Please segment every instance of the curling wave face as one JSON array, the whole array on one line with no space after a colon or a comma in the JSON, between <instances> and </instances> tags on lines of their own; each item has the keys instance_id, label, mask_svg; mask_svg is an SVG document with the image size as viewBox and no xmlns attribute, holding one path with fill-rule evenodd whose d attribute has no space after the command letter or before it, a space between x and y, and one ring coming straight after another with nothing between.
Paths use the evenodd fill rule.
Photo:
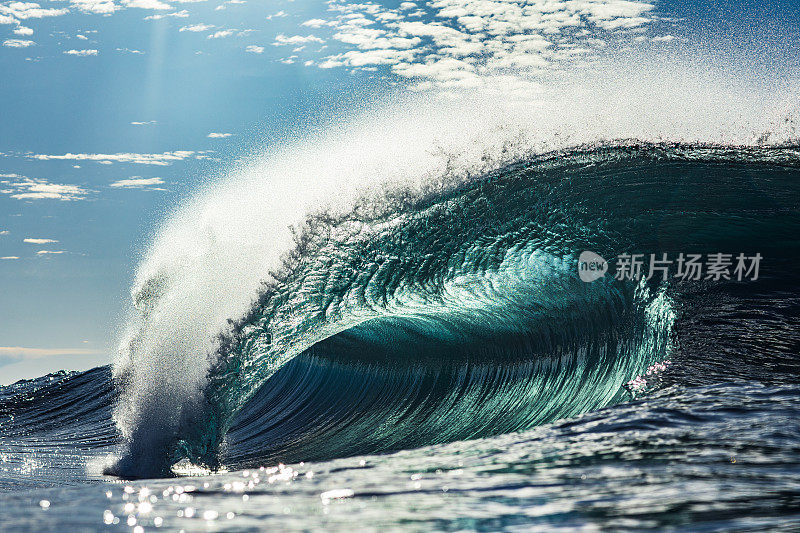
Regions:
<instances>
[{"instance_id":1,"label":"curling wave face","mask_svg":"<svg viewBox=\"0 0 800 533\"><path fill-rule=\"evenodd\" d=\"M670 358L676 349L676 331L705 294L744 289L724 283L685 286L667 281L633 282L606 277L589 284L578 279L577 256L586 249L610 258L622 253L760 253L772 261L772 276L790 275L798 252L797 189L799 153L796 147L745 148L703 145L620 143L519 157L496 168L421 191L402 189L363 201L347 212L316 212L294 230L294 244L241 319L231 322L198 353L186 355L181 329L154 353L149 328L173 308L176 281L163 271L143 281L134 295L143 318L115 375L123 396L115 414L127 447L112 472L130 476L162 476L180 459L209 467L246 465L270 458L305 460L379 451L512 432L592 410L630 397L622 386L655 362ZM161 371L155 387L142 372Z\"/></svg>"}]
</instances>

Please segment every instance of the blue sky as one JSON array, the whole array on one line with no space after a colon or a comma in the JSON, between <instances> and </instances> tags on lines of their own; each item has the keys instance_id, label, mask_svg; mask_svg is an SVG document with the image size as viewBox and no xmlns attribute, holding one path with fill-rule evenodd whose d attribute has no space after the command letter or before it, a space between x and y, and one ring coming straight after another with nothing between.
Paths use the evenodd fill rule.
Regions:
<instances>
[{"instance_id":1,"label":"blue sky","mask_svg":"<svg viewBox=\"0 0 800 533\"><path fill-rule=\"evenodd\" d=\"M437 0L433 2L390 2L207 0L42 0L0 2L0 258L0 384L62 368L86 368L112 360L136 262L153 232L175 206L201 184L221 174L236 161L313 127L323 127L327 118L363 106L388 91L451 91L485 89L486 72L502 76L504 85L520 92L531 90L550 71L583 64L617 47L638 46L669 52L684 43L718 43L708 48L748 55L754 61L797 64L796 37L799 7L793 2L636 2L621 0L556 0L533 2L486 0Z\"/></svg>"}]
</instances>

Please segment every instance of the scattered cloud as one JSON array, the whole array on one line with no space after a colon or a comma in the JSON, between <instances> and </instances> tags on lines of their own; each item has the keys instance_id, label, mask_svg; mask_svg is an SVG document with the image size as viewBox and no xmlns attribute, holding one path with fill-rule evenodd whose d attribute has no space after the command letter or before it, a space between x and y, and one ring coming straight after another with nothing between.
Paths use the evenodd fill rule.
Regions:
<instances>
[{"instance_id":1,"label":"scattered cloud","mask_svg":"<svg viewBox=\"0 0 800 533\"><path fill-rule=\"evenodd\" d=\"M224 10L226 9L228 5L239 5L244 4L247 2L243 0L229 0L225 2L224 2L216 7L215 10L218 11Z\"/></svg>"},{"instance_id":2,"label":"scattered cloud","mask_svg":"<svg viewBox=\"0 0 800 533\"><path fill-rule=\"evenodd\" d=\"M271 45L288 48L286 56L277 60L285 64L299 63L324 69L343 68L352 71L373 71L381 69L399 83L408 83L413 91L432 88L470 89L495 83L501 78L518 87L533 87L536 76L597 55L614 40L635 39L666 43L675 39L673 35L644 34L645 28L657 19L651 14L655 4L646 0L436 0L422 2L403 0L391 7L371 2L349 2L342 0L327 0L327 14L301 22L295 32L278 33ZM203 0L65 0L61 7L49 8L34 2L7 0L0 7L0 23L17 25L12 31L17 37L30 37L34 30L22 25L23 20L64 15L71 11L109 15L126 7L157 11L144 19L155 20L167 17L186 18L191 14L185 9L175 10ZM229 28L203 23L180 26L179 32L207 32L207 40L246 35L255 30ZM8 48L27 48L37 43L25 39L7 39L1 43ZM68 56L97 56L99 50L64 50ZM248 44L244 49L246 53L263 54L265 46ZM244 4L246 0L226 0L215 7L219 10L235 4ZM266 16L266 20L288 17L288 12L281 10ZM120 52L142 54L139 50L116 48ZM117 159L96 159L100 163L109 164ZM162 162L140 162L144 164L169 164Z\"/></svg>"},{"instance_id":3,"label":"scattered cloud","mask_svg":"<svg viewBox=\"0 0 800 533\"><path fill-rule=\"evenodd\" d=\"M35 42L30 40L8 39L3 42L3 46L13 48L25 48L31 46L35 44Z\"/></svg>"},{"instance_id":4,"label":"scattered cloud","mask_svg":"<svg viewBox=\"0 0 800 533\"><path fill-rule=\"evenodd\" d=\"M64 54L82 57L93 56L97 56L99 52L95 49L84 49L80 50L72 49L63 52Z\"/></svg>"},{"instance_id":5,"label":"scattered cloud","mask_svg":"<svg viewBox=\"0 0 800 533\"><path fill-rule=\"evenodd\" d=\"M230 0L232 1L227 1L215 7L215 11L222 11L227 9L228 5L237 4L243 4L247 2L235 0Z\"/></svg>"},{"instance_id":6,"label":"scattered cloud","mask_svg":"<svg viewBox=\"0 0 800 533\"><path fill-rule=\"evenodd\" d=\"M24 20L34 18L39 18L59 16L67 14L70 10L63 8L42 8L39 3L31 2L13 1L4 5L0 5L0 14L20 20Z\"/></svg>"},{"instance_id":7,"label":"scattered cloud","mask_svg":"<svg viewBox=\"0 0 800 533\"><path fill-rule=\"evenodd\" d=\"M233 33L238 30L227 29L229 30L221 30L207 36L208 39L212 39L223 38L227 37L233 34Z\"/></svg>"},{"instance_id":8,"label":"scattered cloud","mask_svg":"<svg viewBox=\"0 0 800 533\"><path fill-rule=\"evenodd\" d=\"M159 20L167 17L182 18L189 18L189 11L185 10L178 11L169 13L161 13L147 16L144 20Z\"/></svg>"},{"instance_id":9,"label":"scattered cloud","mask_svg":"<svg viewBox=\"0 0 800 533\"><path fill-rule=\"evenodd\" d=\"M9 235L10 232L7 230L0 230L0 236Z\"/></svg>"},{"instance_id":10,"label":"scattered cloud","mask_svg":"<svg viewBox=\"0 0 800 533\"><path fill-rule=\"evenodd\" d=\"M209 151L173 151L169 152L148 154L134 153L98 154L89 154L83 153L77 154L69 153L61 155L39 154L24 155L29 159L42 160L95 161L102 164L123 163L165 166L177 161L181 161L192 158L197 159L205 159Z\"/></svg>"},{"instance_id":11,"label":"scattered cloud","mask_svg":"<svg viewBox=\"0 0 800 533\"><path fill-rule=\"evenodd\" d=\"M285 63L301 62L321 68L344 68L371 71L382 65L399 78L408 78L412 89L422 90L436 87L448 89L469 88L495 83L499 76L518 87L533 87L535 75L597 54L613 39L637 38L643 28L655 19L649 15L655 5L642 1L618 0L551 0L532 2L516 0L433 0L427 3L404 1L395 9L371 2L349 3L333 0L328 3L329 19L313 18L301 23L302 27L329 32L331 37L278 34L273 44L277 46L292 46L294 53L301 52L308 43L328 44L317 52L330 47L335 51L316 60L291 56L280 60Z\"/></svg>"},{"instance_id":12,"label":"scattered cloud","mask_svg":"<svg viewBox=\"0 0 800 533\"><path fill-rule=\"evenodd\" d=\"M112 14L121 9L121 6L115 4L113 0L70 0L71 5L86 13L90 13L106 15Z\"/></svg>"},{"instance_id":13,"label":"scattered cloud","mask_svg":"<svg viewBox=\"0 0 800 533\"><path fill-rule=\"evenodd\" d=\"M67 253L66 251L60 250L55 251L47 250L40 250L36 252L38 256L55 255L59 255Z\"/></svg>"},{"instance_id":14,"label":"scattered cloud","mask_svg":"<svg viewBox=\"0 0 800 533\"><path fill-rule=\"evenodd\" d=\"M313 35L303 36L299 35L287 36L283 34L278 34L273 44L276 46L286 46L288 45L295 46L307 44L313 42L320 43L324 43L325 41Z\"/></svg>"},{"instance_id":15,"label":"scattered cloud","mask_svg":"<svg viewBox=\"0 0 800 533\"><path fill-rule=\"evenodd\" d=\"M84 200L90 191L76 185L72 185L52 183L44 179L35 179L13 174L9 175L0 175L4 179L0 180L0 194L6 194L15 199L22 200L34 200L51 199L65 201Z\"/></svg>"},{"instance_id":16,"label":"scattered cloud","mask_svg":"<svg viewBox=\"0 0 800 533\"><path fill-rule=\"evenodd\" d=\"M157 185L161 185L165 183L164 180L158 177L150 178L133 177L131 178L123 179L112 182L109 186L113 188L148 188L156 190L165 190L163 189L154 189L153 186Z\"/></svg>"},{"instance_id":17,"label":"scattered cloud","mask_svg":"<svg viewBox=\"0 0 800 533\"><path fill-rule=\"evenodd\" d=\"M202 32L207 31L214 28L214 25L200 23L181 27L178 32Z\"/></svg>"},{"instance_id":18,"label":"scattered cloud","mask_svg":"<svg viewBox=\"0 0 800 533\"><path fill-rule=\"evenodd\" d=\"M323 19L311 19L307 20L300 25L313 28L320 28L329 25L329 22Z\"/></svg>"},{"instance_id":19,"label":"scattered cloud","mask_svg":"<svg viewBox=\"0 0 800 533\"><path fill-rule=\"evenodd\" d=\"M0 260L17 260L21 258L18 256L2 256L4 257L0 257Z\"/></svg>"},{"instance_id":20,"label":"scattered cloud","mask_svg":"<svg viewBox=\"0 0 800 533\"><path fill-rule=\"evenodd\" d=\"M158 0L123 0L123 2L126 7L135 8L155 10L168 10L172 9L172 6Z\"/></svg>"},{"instance_id":21,"label":"scattered cloud","mask_svg":"<svg viewBox=\"0 0 800 533\"><path fill-rule=\"evenodd\" d=\"M652 22L653 2L627 0L551 0L532 2L517 0L434 0L430 2L402 1L393 8L370 2L350 3L339 0L330 0L327 4L330 16L305 20L299 26L327 32L330 36L278 34L272 45L290 47L295 55L311 44L329 45L333 50L318 58L290 56L282 58L280 62L369 71L383 66L400 78L407 78L417 87L472 87L488 74L524 77L525 73L534 73L594 54L610 40L641 29ZM159 11L144 18L153 20L168 17L186 18L191 14L185 9L175 12L173 5L187 6L201 0L68 0L70 9L89 13L110 14L125 8L138 8ZM11 1L0 5L0 24L16 24L15 36L31 36L34 31L20 23L27 19L66 15L68 7L44 8L37 2ZM207 35L208 40L247 34L252 30L218 29ZM181 27L178 31L205 32L216 28L213 24L198 23ZM7 47L25 48L36 43L22 39L7 39L2 44ZM65 54L80 56L98 55L98 50L67 50ZM247 53L263 54L264 46L252 45L245 47ZM281 10L266 16L267 20L288 17L288 12ZM226 0L215 8L244 4L246 0ZM649 38L654 42L666 42L676 39L669 34ZM141 51L119 48L120 52L136 54Z\"/></svg>"},{"instance_id":22,"label":"scattered cloud","mask_svg":"<svg viewBox=\"0 0 800 533\"><path fill-rule=\"evenodd\" d=\"M134 121L129 124L134 125L141 126L148 125L153 125L157 124L157 120L151 120L149 121Z\"/></svg>"},{"instance_id":23,"label":"scattered cloud","mask_svg":"<svg viewBox=\"0 0 800 533\"><path fill-rule=\"evenodd\" d=\"M136 49L122 48L116 48L116 52L117 51L125 53L135 54L140 55L145 53L141 51Z\"/></svg>"},{"instance_id":24,"label":"scattered cloud","mask_svg":"<svg viewBox=\"0 0 800 533\"><path fill-rule=\"evenodd\" d=\"M225 138L230 137L234 134L230 133L224 133L212 132L207 135L208 138Z\"/></svg>"},{"instance_id":25,"label":"scattered cloud","mask_svg":"<svg viewBox=\"0 0 800 533\"><path fill-rule=\"evenodd\" d=\"M41 245L42 244L58 243L59 241L58 240L42 238L25 238L23 241L24 243Z\"/></svg>"}]
</instances>

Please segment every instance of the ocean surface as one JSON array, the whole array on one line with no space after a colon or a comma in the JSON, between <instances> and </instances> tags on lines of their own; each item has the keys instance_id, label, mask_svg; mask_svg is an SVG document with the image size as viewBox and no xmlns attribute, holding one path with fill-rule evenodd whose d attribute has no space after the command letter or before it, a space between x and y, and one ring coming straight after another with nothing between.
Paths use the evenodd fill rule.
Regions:
<instances>
[{"instance_id":1,"label":"ocean surface","mask_svg":"<svg viewBox=\"0 0 800 533\"><path fill-rule=\"evenodd\" d=\"M382 190L345 210L313 212L294 228L289 246L240 314L229 312L226 299L244 279L213 278L214 264L227 273L226 235L185 231L185 220L165 232L140 270L133 292L136 311L121 360L115 366L46 376L0 388L0 531L26 531L119 529L208 531L303 530L585 530L798 531L800 525L800 148L795 144L752 146L625 141L513 156L493 167L445 177L427 188ZM606 260L607 272L593 281L581 280L580 257L586 251ZM190 265L175 249L176 236L191 236L209 243ZM642 275L625 276L625 257L643 257ZM704 270L688 277L681 261L697 254ZM738 256L759 259L758 269L736 270ZM647 276L652 257L668 261L666 269ZM223 314L224 329L202 313L211 307Z\"/></svg>"}]
</instances>

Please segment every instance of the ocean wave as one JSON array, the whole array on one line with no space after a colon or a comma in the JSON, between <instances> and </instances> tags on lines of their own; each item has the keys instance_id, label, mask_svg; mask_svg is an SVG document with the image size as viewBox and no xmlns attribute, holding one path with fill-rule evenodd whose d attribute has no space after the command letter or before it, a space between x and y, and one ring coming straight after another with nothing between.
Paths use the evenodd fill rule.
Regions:
<instances>
[{"instance_id":1,"label":"ocean wave","mask_svg":"<svg viewBox=\"0 0 800 533\"><path fill-rule=\"evenodd\" d=\"M608 277L590 284L580 281L576 267L579 254L588 249L610 258L622 253L761 253L773 268L790 269L797 252L796 181L800 164L797 145L753 147L622 142L523 157L505 165L422 192L394 189L379 203L372 198L345 212L314 212L295 229L293 244L263 284L247 313L207 340L206 351L192 355L205 363L186 367L193 360L174 356L186 350L180 319L166 314L175 326L167 345L151 346L148 328L158 323L157 315L171 312L176 294L168 272L145 279L134 296L143 317L115 376L122 398L115 415L126 445L119 462L108 471L129 476L167 475L172 464L182 460L217 469L223 460L238 465L266 457L326 457L434 443L517 430L590 410L627 398L624 385L652 364L670 357L687 293L720 290L727 283L691 285L653 280L637 284ZM767 270L761 281L779 272Z\"/></svg>"}]
</instances>

